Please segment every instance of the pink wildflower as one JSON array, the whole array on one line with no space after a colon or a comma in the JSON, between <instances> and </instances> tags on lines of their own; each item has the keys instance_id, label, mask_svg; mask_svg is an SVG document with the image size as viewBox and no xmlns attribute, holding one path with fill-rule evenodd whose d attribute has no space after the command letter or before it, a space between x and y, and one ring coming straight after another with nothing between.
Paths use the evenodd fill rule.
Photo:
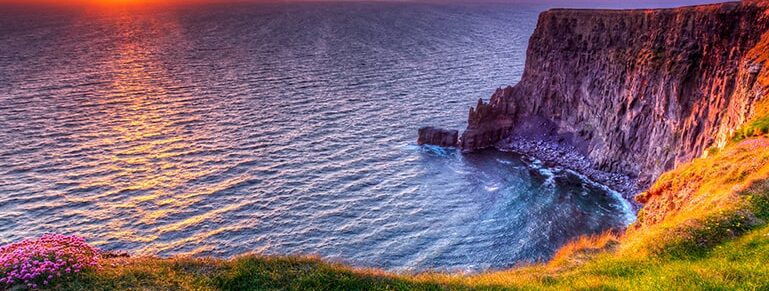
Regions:
<instances>
[{"instance_id":1,"label":"pink wildflower","mask_svg":"<svg viewBox=\"0 0 769 291\"><path fill-rule=\"evenodd\" d=\"M35 240L26 240L0 247L0 289L20 284L24 284L31 289L36 289L40 284L47 285L53 280L61 276L63 270L67 273L78 273L86 268L99 266L100 251L86 243L84 239L76 236L69 236L57 234L47 234Z\"/></svg>"}]
</instances>

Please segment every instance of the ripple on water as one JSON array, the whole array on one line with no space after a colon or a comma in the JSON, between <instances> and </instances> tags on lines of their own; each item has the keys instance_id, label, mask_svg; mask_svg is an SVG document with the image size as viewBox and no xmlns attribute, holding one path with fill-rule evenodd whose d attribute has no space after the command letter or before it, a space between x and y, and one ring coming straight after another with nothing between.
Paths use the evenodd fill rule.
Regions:
<instances>
[{"instance_id":1,"label":"ripple on water","mask_svg":"<svg viewBox=\"0 0 769 291\"><path fill-rule=\"evenodd\" d=\"M0 11L0 219L0 244L52 231L83 235L102 248L165 256L178 254L231 256L247 252L270 254L316 254L331 260L398 271L447 270L472 271L511 266L517 262L545 259L569 238L625 225L632 217L618 196L565 170L545 168L506 153L488 152L465 155L450 149L417 146L414 142L417 128L428 124L460 129L469 104L520 77L527 43L540 8L520 5L332 4L213 6L203 10L183 8L160 11Z\"/></svg>"}]
</instances>

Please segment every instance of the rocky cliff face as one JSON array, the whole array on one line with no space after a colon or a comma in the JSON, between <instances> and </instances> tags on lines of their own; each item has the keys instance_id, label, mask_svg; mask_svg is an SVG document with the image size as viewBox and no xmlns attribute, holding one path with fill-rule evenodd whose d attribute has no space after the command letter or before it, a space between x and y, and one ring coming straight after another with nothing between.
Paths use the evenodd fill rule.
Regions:
<instances>
[{"instance_id":1,"label":"rocky cliff face","mask_svg":"<svg viewBox=\"0 0 769 291\"><path fill-rule=\"evenodd\" d=\"M497 90L487 104L481 101L470 110L468 127L460 139L460 147L466 151L495 146L511 140L541 140L568 145L581 153L598 169L635 176L646 185L663 172L703 154L710 146L723 146L735 128L751 116L753 103L767 95L769 27L769 10L763 1L744 1L712 5L656 10L550 10L541 14L536 30L530 40L525 69L521 81L515 86Z\"/></svg>"}]
</instances>

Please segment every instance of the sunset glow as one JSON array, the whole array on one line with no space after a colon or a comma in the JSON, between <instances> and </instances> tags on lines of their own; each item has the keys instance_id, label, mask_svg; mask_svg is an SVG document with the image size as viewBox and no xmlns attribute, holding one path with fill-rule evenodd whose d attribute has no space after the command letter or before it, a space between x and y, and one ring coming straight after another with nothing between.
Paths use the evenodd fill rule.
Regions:
<instances>
[{"instance_id":1,"label":"sunset glow","mask_svg":"<svg viewBox=\"0 0 769 291\"><path fill-rule=\"evenodd\" d=\"M188 1L184 0L72 0L68 1L50 0L0 0L0 4L29 5L44 5L67 6L145 6L149 5L194 4L219 2L221 1L209 0L192 0Z\"/></svg>"}]
</instances>

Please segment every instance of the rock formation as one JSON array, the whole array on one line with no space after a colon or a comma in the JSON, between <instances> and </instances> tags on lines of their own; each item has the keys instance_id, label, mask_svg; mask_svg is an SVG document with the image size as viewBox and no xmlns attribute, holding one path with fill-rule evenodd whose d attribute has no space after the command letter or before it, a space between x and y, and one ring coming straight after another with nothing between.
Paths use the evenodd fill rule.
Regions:
<instances>
[{"instance_id":1,"label":"rock formation","mask_svg":"<svg viewBox=\"0 0 769 291\"><path fill-rule=\"evenodd\" d=\"M672 9L642 10L549 10L540 15L537 27L530 40L524 73L518 85L497 90L486 104L481 100L470 110L467 129L458 143L464 152L504 145L519 140L544 141L568 146L584 156L597 169L637 177L642 185L647 185L663 172L703 154L712 146L723 146L738 126L751 116L753 103L767 95L769 86L769 9L764 1L745 1Z\"/></svg>"},{"instance_id":2,"label":"rock formation","mask_svg":"<svg viewBox=\"0 0 769 291\"><path fill-rule=\"evenodd\" d=\"M431 145L435 145L445 147L456 147L458 143L458 138L459 132L456 130L448 130L431 127L424 127L419 129L419 136L417 142L420 145L428 144Z\"/></svg>"}]
</instances>

